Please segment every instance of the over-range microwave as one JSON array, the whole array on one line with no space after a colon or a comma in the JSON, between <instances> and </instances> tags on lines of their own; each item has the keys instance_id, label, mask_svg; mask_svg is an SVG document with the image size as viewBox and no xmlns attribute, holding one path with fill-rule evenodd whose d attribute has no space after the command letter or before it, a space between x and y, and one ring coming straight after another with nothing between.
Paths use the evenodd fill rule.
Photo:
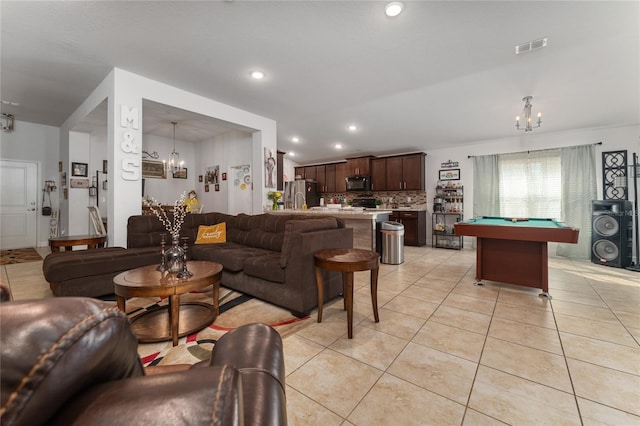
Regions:
<instances>
[{"instance_id":1,"label":"over-range microwave","mask_svg":"<svg viewBox=\"0 0 640 426\"><path fill-rule=\"evenodd\" d=\"M346 187L347 191L371 191L371 176L351 176L346 178Z\"/></svg>"}]
</instances>

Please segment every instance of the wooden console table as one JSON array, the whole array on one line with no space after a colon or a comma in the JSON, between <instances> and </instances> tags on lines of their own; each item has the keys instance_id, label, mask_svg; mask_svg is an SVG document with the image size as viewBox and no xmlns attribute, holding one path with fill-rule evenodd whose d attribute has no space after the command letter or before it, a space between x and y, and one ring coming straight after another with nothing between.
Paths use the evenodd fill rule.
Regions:
<instances>
[{"instance_id":1,"label":"wooden console table","mask_svg":"<svg viewBox=\"0 0 640 426\"><path fill-rule=\"evenodd\" d=\"M101 235L94 234L90 235L73 235L50 238L49 241L50 248L52 253L60 252L60 247L64 247L65 251L72 250L72 246L82 246L86 245L88 249L92 249L104 246L108 236L106 235Z\"/></svg>"}]
</instances>

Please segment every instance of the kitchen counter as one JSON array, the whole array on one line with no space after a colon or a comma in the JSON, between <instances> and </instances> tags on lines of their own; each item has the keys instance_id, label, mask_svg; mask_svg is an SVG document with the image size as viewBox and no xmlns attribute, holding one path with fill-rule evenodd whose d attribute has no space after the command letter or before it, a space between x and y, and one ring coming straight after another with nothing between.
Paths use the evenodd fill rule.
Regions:
<instances>
[{"instance_id":1,"label":"kitchen counter","mask_svg":"<svg viewBox=\"0 0 640 426\"><path fill-rule=\"evenodd\" d=\"M304 210L272 210L265 212L269 214L293 214L320 215L331 216L343 219L345 222L345 226L354 228L354 247L368 249L376 251L377 247L376 240L376 224L379 222L388 221L392 210L351 208L338 209L323 207L325 208L315 208Z\"/></svg>"}]
</instances>

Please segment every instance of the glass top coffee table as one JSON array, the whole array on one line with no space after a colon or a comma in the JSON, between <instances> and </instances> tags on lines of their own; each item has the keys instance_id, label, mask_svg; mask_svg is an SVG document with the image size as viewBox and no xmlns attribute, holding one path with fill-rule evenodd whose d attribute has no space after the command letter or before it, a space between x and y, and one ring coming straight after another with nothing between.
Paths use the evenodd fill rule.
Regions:
<instances>
[{"instance_id":1,"label":"glass top coffee table","mask_svg":"<svg viewBox=\"0 0 640 426\"><path fill-rule=\"evenodd\" d=\"M172 340L173 346L177 346L179 338L204 328L213 322L219 313L219 285L223 267L217 263L205 261L188 261L187 266L194 276L187 278L178 278L173 274L156 270L157 265L151 265L123 272L114 278L114 285L118 308L126 313L126 298L135 297L169 297L169 305L146 311L131 319L131 324L139 342L145 343ZM191 291L201 289L213 285L213 304L197 302L180 303L180 296Z\"/></svg>"}]
</instances>

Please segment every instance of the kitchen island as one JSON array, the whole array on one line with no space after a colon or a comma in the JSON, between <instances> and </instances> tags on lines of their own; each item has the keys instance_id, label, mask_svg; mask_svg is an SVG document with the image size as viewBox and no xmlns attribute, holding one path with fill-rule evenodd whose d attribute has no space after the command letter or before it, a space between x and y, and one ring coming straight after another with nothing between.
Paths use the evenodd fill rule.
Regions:
<instances>
[{"instance_id":1,"label":"kitchen island","mask_svg":"<svg viewBox=\"0 0 640 426\"><path fill-rule=\"evenodd\" d=\"M389 220L389 215L393 212L390 210L372 209L350 208L337 209L333 208L316 208L318 207L305 210L270 210L265 213L272 214L295 214L331 216L344 220L346 226L354 229L354 248L369 249L373 251L379 251L377 246L376 237L376 229L377 223Z\"/></svg>"}]
</instances>

